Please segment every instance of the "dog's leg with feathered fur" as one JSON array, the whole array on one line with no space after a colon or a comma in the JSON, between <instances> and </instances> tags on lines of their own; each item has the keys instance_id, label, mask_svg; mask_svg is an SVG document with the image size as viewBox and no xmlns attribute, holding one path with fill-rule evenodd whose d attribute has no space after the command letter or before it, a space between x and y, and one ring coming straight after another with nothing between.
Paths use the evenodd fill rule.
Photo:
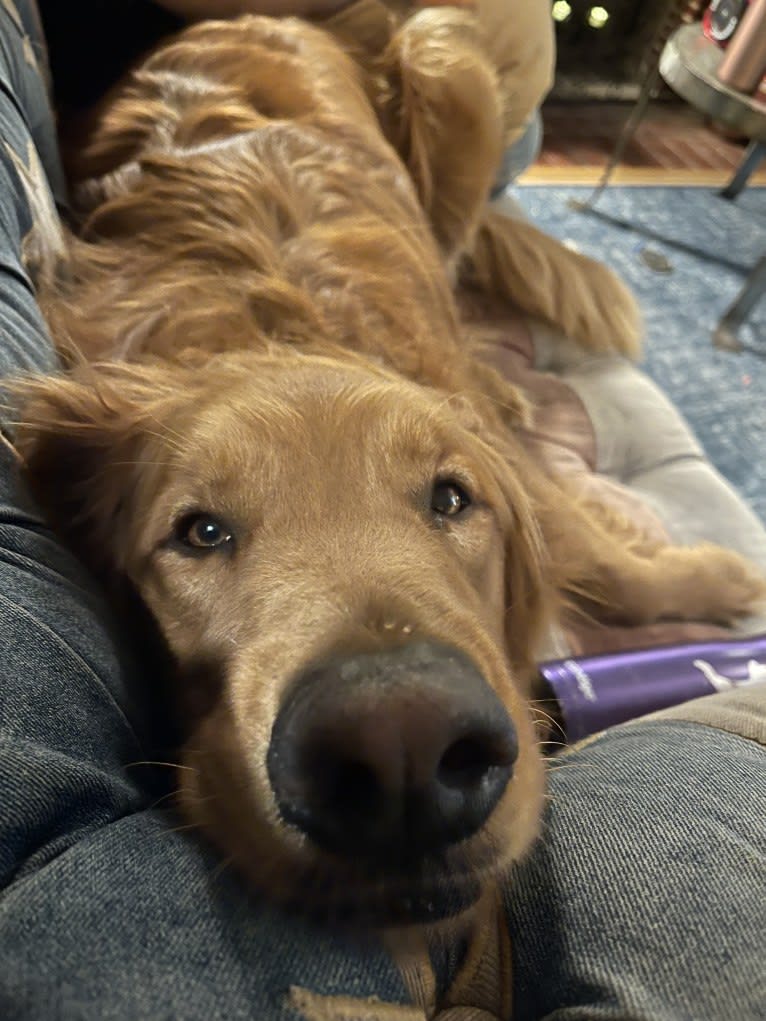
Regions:
<instances>
[{"instance_id":1,"label":"dog's leg with feathered fur","mask_svg":"<svg viewBox=\"0 0 766 1021\"><path fill-rule=\"evenodd\" d=\"M760 570L736 552L703 541L691 546L674 546L648 536L624 513L595 496L583 495L564 480L544 479L538 509L540 523L558 588L572 604L593 620L639 626L669 620L708 622L726 626L762 610L766 603L766 578Z\"/></svg>"},{"instance_id":2,"label":"dog's leg with feathered fur","mask_svg":"<svg viewBox=\"0 0 766 1021\"><path fill-rule=\"evenodd\" d=\"M616 351L635 358L641 345L638 307L628 288L604 265L573 252L529 224L487 210L487 200L500 162L504 143L500 96L496 74L476 38L476 23L471 11L431 6L410 17L393 36L383 56L381 69L392 89L381 113L387 135L404 159L448 264L463 252L468 252L467 276L483 290L510 301L523 312L550 322L589 351Z\"/></svg>"},{"instance_id":3,"label":"dog's leg with feathered fur","mask_svg":"<svg viewBox=\"0 0 766 1021\"><path fill-rule=\"evenodd\" d=\"M407 166L441 248L449 262L469 245L486 203L503 149L503 126L496 75L476 41L475 17L470 11L435 6L420 11L408 19L393 36L382 57L380 69L391 88L381 112L384 129Z\"/></svg>"},{"instance_id":4,"label":"dog's leg with feathered fur","mask_svg":"<svg viewBox=\"0 0 766 1021\"><path fill-rule=\"evenodd\" d=\"M464 266L463 276L466 282L489 293L510 301L526 314L547 321L590 352L617 352L634 358L640 353L640 315L637 303L627 286L605 265L569 249L524 220L513 218L488 209L484 212Z\"/></svg>"}]
</instances>

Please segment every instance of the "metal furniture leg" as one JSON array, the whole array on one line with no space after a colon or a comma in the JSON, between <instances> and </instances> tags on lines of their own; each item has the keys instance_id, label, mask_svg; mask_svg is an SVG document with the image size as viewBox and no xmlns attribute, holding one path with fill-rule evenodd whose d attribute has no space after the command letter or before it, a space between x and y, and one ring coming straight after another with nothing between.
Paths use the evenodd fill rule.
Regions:
<instances>
[{"instance_id":1,"label":"metal furniture leg","mask_svg":"<svg viewBox=\"0 0 766 1021\"><path fill-rule=\"evenodd\" d=\"M668 39L678 24L695 22L700 16L706 0L672 0L664 18L659 24L648 47L645 59L646 71L637 100L624 124L609 160L596 187L586 200L570 199L568 203L570 208L583 212L593 209L610 182L613 174L637 131L651 101L658 92L662 81L659 70L659 57Z\"/></svg>"},{"instance_id":2,"label":"metal furniture leg","mask_svg":"<svg viewBox=\"0 0 766 1021\"><path fill-rule=\"evenodd\" d=\"M741 351L743 346L737 335L738 329L750 314L766 291L766 254L760 259L752 271L739 295L723 316L714 332L713 341L715 347L726 351Z\"/></svg>"},{"instance_id":3,"label":"metal furniture leg","mask_svg":"<svg viewBox=\"0 0 766 1021\"><path fill-rule=\"evenodd\" d=\"M568 206L578 211L586 211L593 208L608 185L628 146L632 141L651 101L654 97L661 80L657 68L652 68L644 80L639 96L622 128L609 160L596 187L586 200L569 199Z\"/></svg>"},{"instance_id":4,"label":"metal furniture leg","mask_svg":"<svg viewBox=\"0 0 766 1021\"><path fill-rule=\"evenodd\" d=\"M751 175L766 157L766 143L753 140L750 143L738 168L730 181L720 193L722 197L731 200L737 197L743 189Z\"/></svg>"}]
</instances>

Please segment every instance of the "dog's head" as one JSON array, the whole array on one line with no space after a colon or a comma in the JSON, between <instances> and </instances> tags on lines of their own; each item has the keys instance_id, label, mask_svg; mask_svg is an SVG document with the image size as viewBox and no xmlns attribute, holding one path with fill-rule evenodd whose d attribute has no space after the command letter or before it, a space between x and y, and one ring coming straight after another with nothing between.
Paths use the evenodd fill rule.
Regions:
<instances>
[{"instance_id":1,"label":"dog's head","mask_svg":"<svg viewBox=\"0 0 766 1021\"><path fill-rule=\"evenodd\" d=\"M174 697L184 733L178 774L183 810L264 892L282 901L379 925L440 918L470 907L489 878L523 853L536 834L542 796L542 767L525 699L535 651L549 604L542 550L520 450L501 457L481 433L481 420L462 397L438 394L374 369L285 352L218 357L201 368L110 365L29 383L18 442L33 488L59 528L92 567L129 579L150 609L175 664Z\"/></svg>"}]
</instances>

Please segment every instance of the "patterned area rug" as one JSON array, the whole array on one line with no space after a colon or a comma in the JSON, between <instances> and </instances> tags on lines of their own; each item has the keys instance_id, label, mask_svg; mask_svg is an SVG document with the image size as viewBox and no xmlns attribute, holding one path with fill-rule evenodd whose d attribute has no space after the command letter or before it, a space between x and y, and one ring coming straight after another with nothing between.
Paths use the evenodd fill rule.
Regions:
<instances>
[{"instance_id":1,"label":"patterned area rug","mask_svg":"<svg viewBox=\"0 0 766 1021\"><path fill-rule=\"evenodd\" d=\"M633 288L642 305L646 330L645 370L661 386L686 416L715 466L745 495L762 520L766 523L766 296L739 333L746 349L740 354L717 351L711 344L711 333L719 318L739 292L751 267L766 250L766 188L752 188L730 203L708 188L612 187L600 197L595 212L581 213L570 208L569 201L587 199L590 188L516 187L512 193L535 224L581 251L611 265Z\"/></svg>"}]
</instances>

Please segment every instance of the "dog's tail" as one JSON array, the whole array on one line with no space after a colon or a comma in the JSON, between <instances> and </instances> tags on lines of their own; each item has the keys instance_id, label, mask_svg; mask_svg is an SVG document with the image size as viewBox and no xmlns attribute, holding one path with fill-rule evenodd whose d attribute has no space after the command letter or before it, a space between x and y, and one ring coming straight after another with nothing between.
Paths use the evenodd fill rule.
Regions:
<instances>
[{"instance_id":1,"label":"dog's tail","mask_svg":"<svg viewBox=\"0 0 766 1021\"><path fill-rule=\"evenodd\" d=\"M606 266L572 250L525 221L487 210L482 219L464 269L465 282L493 295L512 302L523 312L546 321L559 328L571 339L593 352L615 352L637 359L641 346L641 320L637 302L627 286Z\"/></svg>"}]
</instances>

